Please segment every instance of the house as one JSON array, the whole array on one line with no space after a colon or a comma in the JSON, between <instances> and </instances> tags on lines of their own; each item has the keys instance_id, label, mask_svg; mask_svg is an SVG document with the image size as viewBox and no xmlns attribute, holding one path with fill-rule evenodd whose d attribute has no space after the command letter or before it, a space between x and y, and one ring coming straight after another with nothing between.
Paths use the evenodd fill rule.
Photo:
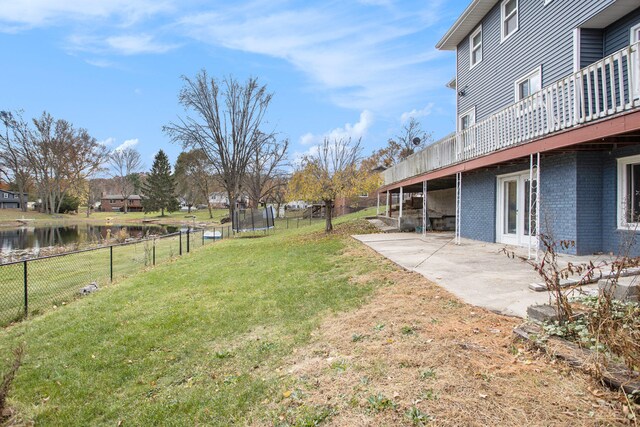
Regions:
<instances>
[{"instance_id":1,"label":"house","mask_svg":"<svg viewBox=\"0 0 640 427\"><path fill-rule=\"evenodd\" d=\"M102 211L107 212L124 212L124 205L125 199L123 195L111 194L106 194L101 197L101 202L100 207ZM142 212L143 210L141 196L137 195L132 195L128 197L127 208L129 212Z\"/></svg>"},{"instance_id":2,"label":"house","mask_svg":"<svg viewBox=\"0 0 640 427\"><path fill-rule=\"evenodd\" d=\"M0 209L9 209L11 208L16 209L20 209L21 207L20 193L12 191L0 189ZM26 204L27 200L27 193L23 193L23 200Z\"/></svg>"},{"instance_id":3,"label":"house","mask_svg":"<svg viewBox=\"0 0 640 427\"><path fill-rule=\"evenodd\" d=\"M209 197L209 201L212 206L216 208L229 208L229 200L228 196L226 192L212 192ZM244 195L241 195L236 202L236 209L246 209L248 205L248 197Z\"/></svg>"},{"instance_id":4,"label":"house","mask_svg":"<svg viewBox=\"0 0 640 427\"><path fill-rule=\"evenodd\" d=\"M378 192L384 219L402 226L417 218L404 218L407 201L418 199L422 202L418 220L428 229L430 205L436 201L454 213L456 242L463 238L538 248L540 234L575 242L566 252L577 254L618 251L624 242L636 236L640 215L640 4L637 0L473 0L438 43L437 49L456 52L456 78L446 85L455 90L457 110L457 128L455 132L383 172L384 183ZM640 245L636 244L631 253L640 255Z\"/></svg>"}]
</instances>

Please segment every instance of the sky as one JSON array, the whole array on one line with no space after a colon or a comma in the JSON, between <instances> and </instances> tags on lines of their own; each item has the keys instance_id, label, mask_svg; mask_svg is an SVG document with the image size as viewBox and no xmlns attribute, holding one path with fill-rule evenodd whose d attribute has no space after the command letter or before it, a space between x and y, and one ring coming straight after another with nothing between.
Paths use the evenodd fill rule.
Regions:
<instances>
[{"instance_id":1,"label":"sky","mask_svg":"<svg viewBox=\"0 0 640 427\"><path fill-rule=\"evenodd\" d=\"M0 110L21 110L27 120L45 112L87 129L92 136L112 149L131 146L140 151L147 170L156 152L163 148L173 162L183 147L170 141L161 128L186 113L177 101L183 76L193 77L203 68L216 79L231 76L242 81L254 76L274 94L263 126L266 131L275 131L280 139L289 138L291 159L307 153L325 137L361 138L365 156L397 134L410 117L415 117L436 140L455 129L455 92L444 85L455 75L455 53L436 50L434 46L468 4L468 0L427 0L415 1L369 0L314 1L258 0L244 2L185 0L0 0Z\"/></svg>"}]
</instances>

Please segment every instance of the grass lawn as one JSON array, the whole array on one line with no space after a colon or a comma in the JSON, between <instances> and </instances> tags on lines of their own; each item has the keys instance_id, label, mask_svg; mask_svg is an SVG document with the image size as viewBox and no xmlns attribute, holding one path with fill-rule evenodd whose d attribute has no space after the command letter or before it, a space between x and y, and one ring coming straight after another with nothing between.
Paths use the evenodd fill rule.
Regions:
<instances>
[{"instance_id":1,"label":"grass lawn","mask_svg":"<svg viewBox=\"0 0 640 427\"><path fill-rule=\"evenodd\" d=\"M0 332L1 360L9 362L10 350L22 342L26 343L26 357L14 385L11 401L21 419L43 424L67 425L116 424L120 419L131 425L210 423L224 425L235 422L242 424L252 421L251 409L283 387L273 371L284 356L309 339L311 332L328 312L347 309L361 303L380 282L375 280L357 286L349 278L374 268L374 262L366 258L350 260L340 255L351 242L340 235L326 237L321 233L309 239L309 230L321 230L322 224L262 238L238 239L220 242L131 278L91 296Z\"/></svg>"},{"instance_id":2,"label":"grass lawn","mask_svg":"<svg viewBox=\"0 0 640 427\"><path fill-rule=\"evenodd\" d=\"M622 396L599 387L595 380L514 342L510 331L519 321L467 305L416 273L403 271L348 236L370 230L364 221L349 221L371 211L340 218L336 232L326 237L321 223L260 238L232 239L210 245L63 307L0 331L0 360L5 367L11 363L11 349L25 342L25 356L8 399L14 415L9 423L49 425L221 425L315 426L320 425L423 425L478 426L619 425L625 421Z\"/></svg>"}]
</instances>

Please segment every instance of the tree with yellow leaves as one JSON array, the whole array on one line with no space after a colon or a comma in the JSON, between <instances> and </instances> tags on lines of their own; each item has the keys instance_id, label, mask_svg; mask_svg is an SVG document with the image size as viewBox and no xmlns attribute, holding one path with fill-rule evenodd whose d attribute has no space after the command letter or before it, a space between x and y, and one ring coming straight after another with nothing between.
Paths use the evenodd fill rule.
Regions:
<instances>
[{"instance_id":1,"label":"tree with yellow leaves","mask_svg":"<svg viewBox=\"0 0 640 427\"><path fill-rule=\"evenodd\" d=\"M379 174L371 171L368 167L361 167L360 159L361 149L361 140L353 143L351 138L345 139L339 138L332 140L325 138L314 154L303 157L299 168L293 175L289 184L290 198L311 201L323 201L325 208L326 225L324 231L329 232L333 229L332 222L332 214L335 201L337 197L349 197L373 190L379 186L380 180Z\"/></svg>"}]
</instances>

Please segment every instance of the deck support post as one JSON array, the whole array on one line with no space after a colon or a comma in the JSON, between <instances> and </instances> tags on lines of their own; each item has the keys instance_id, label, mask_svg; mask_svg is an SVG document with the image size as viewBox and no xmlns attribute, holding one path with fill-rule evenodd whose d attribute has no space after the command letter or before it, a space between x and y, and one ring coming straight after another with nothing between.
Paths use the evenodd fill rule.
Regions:
<instances>
[{"instance_id":1,"label":"deck support post","mask_svg":"<svg viewBox=\"0 0 640 427\"><path fill-rule=\"evenodd\" d=\"M462 173L459 171L456 175L456 206L455 229L455 244L458 245L460 244L461 234L461 187Z\"/></svg>"},{"instance_id":2,"label":"deck support post","mask_svg":"<svg viewBox=\"0 0 640 427\"><path fill-rule=\"evenodd\" d=\"M427 192L428 188L427 187L427 180L423 181L423 204L422 208L423 212L422 219L422 235L426 237L427 225L429 221L428 213Z\"/></svg>"},{"instance_id":3,"label":"deck support post","mask_svg":"<svg viewBox=\"0 0 640 427\"><path fill-rule=\"evenodd\" d=\"M401 219L403 215L403 188L404 187L400 186L399 201L399 207L398 226L399 231L401 228Z\"/></svg>"},{"instance_id":4,"label":"deck support post","mask_svg":"<svg viewBox=\"0 0 640 427\"><path fill-rule=\"evenodd\" d=\"M539 255L539 214L540 208L539 204L540 198L540 153L530 154L529 184L529 192L528 196L529 200L528 212L529 212L528 218L525 219L528 223L529 236L528 241L528 258L530 259L534 258L537 262ZM535 255L533 254L535 250Z\"/></svg>"}]
</instances>

